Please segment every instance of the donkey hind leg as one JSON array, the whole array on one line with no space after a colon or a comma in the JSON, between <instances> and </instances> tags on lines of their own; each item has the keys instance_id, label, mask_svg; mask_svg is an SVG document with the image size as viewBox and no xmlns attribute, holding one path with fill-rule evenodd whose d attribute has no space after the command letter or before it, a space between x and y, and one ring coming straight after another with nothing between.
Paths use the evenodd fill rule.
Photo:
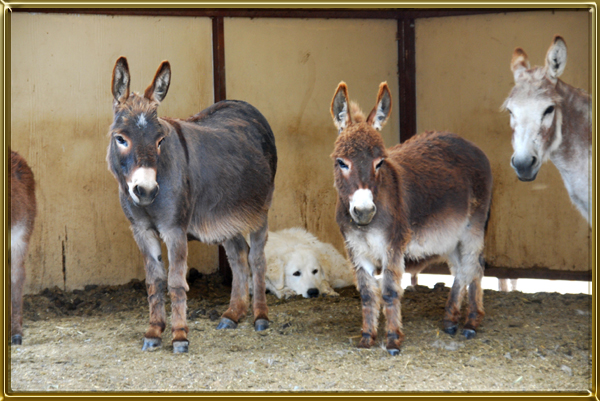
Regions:
<instances>
[{"instance_id":1,"label":"donkey hind leg","mask_svg":"<svg viewBox=\"0 0 600 401\"><path fill-rule=\"evenodd\" d=\"M402 331L401 302L400 302L403 291L400 284L403 268L400 266L389 264L383 273L382 288L382 299L386 318L387 340L386 349L390 355L395 356L399 354L400 346L405 336ZM402 263L404 258L401 257Z\"/></svg>"},{"instance_id":2,"label":"donkey hind leg","mask_svg":"<svg viewBox=\"0 0 600 401\"><path fill-rule=\"evenodd\" d=\"M216 329L236 329L239 321L244 318L247 312L249 301L249 297L248 278L250 273L248 265L248 257L249 247L242 235L238 234L237 236L223 243L226 254L232 270L232 290L229 308L223 314L220 322Z\"/></svg>"},{"instance_id":3,"label":"donkey hind leg","mask_svg":"<svg viewBox=\"0 0 600 401\"><path fill-rule=\"evenodd\" d=\"M460 241L456 248L449 256L449 262L452 270L455 275L454 283L446 305L446 310L444 318L444 331L452 335L456 333L460 316L460 312L462 301L468 285L469 291L469 304L467 321L462 334L468 339L473 338L476 334L475 330L479 325L484 315L483 306L481 281L483 276L482 241L473 239L471 241Z\"/></svg>"},{"instance_id":4,"label":"donkey hind leg","mask_svg":"<svg viewBox=\"0 0 600 401\"><path fill-rule=\"evenodd\" d=\"M161 337L165 327L166 316L165 311L165 302L164 295L166 288L166 276L162 259L160 242L156 232L151 229L146 229L133 226L132 229L134 237L144 258L145 266L146 284L149 306L149 326L144 336L144 340L142 351L152 351L160 347L162 343Z\"/></svg>"},{"instance_id":5,"label":"donkey hind leg","mask_svg":"<svg viewBox=\"0 0 600 401\"><path fill-rule=\"evenodd\" d=\"M184 230L177 228L161 234L163 239L167 246L169 261L168 286L171 302L171 312L172 344L174 353L181 353L188 352L189 343L188 336L189 331L186 319L187 305L187 298L186 293L189 289L186 279L188 250L187 235Z\"/></svg>"},{"instance_id":6,"label":"donkey hind leg","mask_svg":"<svg viewBox=\"0 0 600 401\"><path fill-rule=\"evenodd\" d=\"M369 348L374 344L377 337L378 317L379 319L381 300L381 292L378 281L368 272L362 267L358 267L356 271L357 287L360 294L362 306L362 315L363 321L361 333L362 337L358 344L358 348Z\"/></svg>"},{"instance_id":7,"label":"donkey hind leg","mask_svg":"<svg viewBox=\"0 0 600 401\"><path fill-rule=\"evenodd\" d=\"M266 271L267 267L264 249L268 238L268 225L267 218L265 215L264 224L257 230L250 233L250 242L251 246L249 254L249 263L252 270L253 288L253 303L254 325L256 331L262 331L267 329L269 325L267 301L266 300Z\"/></svg>"},{"instance_id":8,"label":"donkey hind leg","mask_svg":"<svg viewBox=\"0 0 600 401\"><path fill-rule=\"evenodd\" d=\"M11 344L16 345L22 345L22 335L23 337L22 326L23 302L23 288L25 280L25 271L24 264L27 252L29 238L23 233L13 233L11 229L11 319Z\"/></svg>"},{"instance_id":9,"label":"donkey hind leg","mask_svg":"<svg viewBox=\"0 0 600 401\"><path fill-rule=\"evenodd\" d=\"M483 254L482 253L476 258L469 256L470 259L476 259L471 261L474 271L473 278L468 288L468 314L463 331L463 335L468 339L475 337L477 329L485 315L483 307L483 290L481 284L484 268Z\"/></svg>"},{"instance_id":10,"label":"donkey hind leg","mask_svg":"<svg viewBox=\"0 0 600 401\"><path fill-rule=\"evenodd\" d=\"M445 333L452 335L456 334L460 317L461 304L465 294L467 284L465 275L462 271L462 261L461 244L459 242L456 248L448 255L448 262L451 272L455 277L445 308L445 312L443 320L443 328Z\"/></svg>"}]
</instances>

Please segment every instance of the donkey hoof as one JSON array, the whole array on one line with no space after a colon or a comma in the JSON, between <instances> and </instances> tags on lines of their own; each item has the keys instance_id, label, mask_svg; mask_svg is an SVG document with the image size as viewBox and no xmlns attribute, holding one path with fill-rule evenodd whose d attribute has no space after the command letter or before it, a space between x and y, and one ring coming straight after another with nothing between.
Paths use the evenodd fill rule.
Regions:
<instances>
[{"instance_id":1,"label":"donkey hoof","mask_svg":"<svg viewBox=\"0 0 600 401\"><path fill-rule=\"evenodd\" d=\"M173 341L172 346L173 344L173 353L187 353L188 351L189 341L185 340L186 341Z\"/></svg>"},{"instance_id":2,"label":"donkey hoof","mask_svg":"<svg viewBox=\"0 0 600 401\"><path fill-rule=\"evenodd\" d=\"M463 329L463 334L466 338L467 339L471 339L475 337L476 335L476 331L472 329Z\"/></svg>"},{"instance_id":3,"label":"donkey hoof","mask_svg":"<svg viewBox=\"0 0 600 401\"><path fill-rule=\"evenodd\" d=\"M142 349L142 351L153 351L161 347L161 339L159 338L144 338L144 343Z\"/></svg>"},{"instance_id":4,"label":"donkey hoof","mask_svg":"<svg viewBox=\"0 0 600 401\"><path fill-rule=\"evenodd\" d=\"M444 332L452 336L454 336L457 332L457 326L449 326L451 327L446 327L444 328Z\"/></svg>"},{"instance_id":5,"label":"donkey hoof","mask_svg":"<svg viewBox=\"0 0 600 401\"><path fill-rule=\"evenodd\" d=\"M254 324L255 328L255 331L263 331L269 328L269 324L268 320L264 319L257 319Z\"/></svg>"},{"instance_id":6,"label":"donkey hoof","mask_svg":"<svg viewBox=\"0 0 600 401\"><path fill-rule=\"evenodd\" d=\"M16 334L11 337L11 344L14 345L21 345L22 343L22 335L18 334Z\"/></svg>"},{"instance_id":7,"label":"donkey hoof","mask_svg":"<svg viewBox=\"0 0 600 401\"><path fill-rule=\"evenodd\" d=\"M395 356L399 355L400 352L399 349L387 349L387 351L391 356Z\"/></svg>"},{"instance_id":8,"label":"donkey hoof","mask_svg":"<svg viewBox=\"0 0 600 401\"><path fill-rule=\"evenodd\" d=\"M223 329L233 329L237 328L237 323L228 318L224 317L222 317L221 320L216 329L218 330Z\"/></svg>"}]
</instances>

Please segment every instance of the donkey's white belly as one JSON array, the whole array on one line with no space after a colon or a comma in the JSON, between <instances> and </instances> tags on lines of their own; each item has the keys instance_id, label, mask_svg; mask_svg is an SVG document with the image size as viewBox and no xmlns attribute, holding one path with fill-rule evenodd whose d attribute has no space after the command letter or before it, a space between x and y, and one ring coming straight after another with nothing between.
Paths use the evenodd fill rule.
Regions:
<instances>
[{"instance_id":1,"label":"donkey's white belly","mask_svg":"<svg viewBox=\"0 0 600 401\"><path fill-rule=\"evenodd\" d=\"M416 232L406 248L406 255L414 259L420 259L435 255L445 256L455 250L459 242L464 236L465 232L468 228L468 220L461 221L446 221L442 227L438 227L434 229L427 229L420 232Z\"/></svg>"}]
</instances>

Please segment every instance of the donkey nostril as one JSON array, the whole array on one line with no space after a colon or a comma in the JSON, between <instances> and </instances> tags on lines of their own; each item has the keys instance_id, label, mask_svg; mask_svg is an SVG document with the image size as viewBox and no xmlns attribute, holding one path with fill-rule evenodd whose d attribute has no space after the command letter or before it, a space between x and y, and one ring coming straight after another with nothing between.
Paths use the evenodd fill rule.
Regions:
<instances>
[{"instance_id":1,"label":"donkey nostril","mask_svg":"<svg viewBox=\"0 0 600 401\"><path fill-rule=\"evenodd\" d=\"M536 164L537 160L537 159L534 155L532 158L531 166L534 166Z\"/></svg>"},{"instance_id":2,"label":"donkey nostril","mask_svg":"<svg viewBox=\"0 0 600 401\"><path fill-rule=\"evenodd\" d=\"M154 199L156 196L159 190L159 186L157 185L150 191L149 196L150 199Z\"/></svg>"},{"instance_id":3,"label":"donkey nostril","mask_svg":"<svg viewBox=\"0 0 600 401\"><path fill-rule=\"evenodd\" d=\"M140 185L136 185L133 190L134 194L139 198L141 198L145 197L146 193L145 189L144 188L139 186Z\"/></svg>"}]
</instances>

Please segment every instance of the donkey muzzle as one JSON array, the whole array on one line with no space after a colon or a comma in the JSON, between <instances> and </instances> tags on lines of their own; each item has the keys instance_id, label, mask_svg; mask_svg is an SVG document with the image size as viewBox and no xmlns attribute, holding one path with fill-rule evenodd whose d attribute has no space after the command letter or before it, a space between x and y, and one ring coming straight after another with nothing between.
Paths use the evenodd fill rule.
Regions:
<instances>
[{"instance_id":1,"label":"donkey muzzle","mask_svg":"<svg viewBox=\"0 0 600 401\"><path fill-rule=\"evenodd\" d=\"M140 185L136 185L133 189L133 192L137 198L137 202L136 203L142 206L146 206L152 203L158 194L159 188L158 184L153 188L146 188Z\"/></svg>"},{"instance_id":2,"label":"donkey muzzle","mask_svg":"<svg viewBox=\"0 0 600 401\"><path fill-rule=\"evenodd\" d=\"M535 180L536 177L539 171L540 165L538 162L538 158L534 156L529 155L526 157L520 157L518 158L514 156L511 159L511 166L514 170L519 180L527 182Z\"/></svg>"},{"instance_id":3,"label":"donkey muzzle","mask_svg":"<svg viewBox=\"0 0 600 401\"><path fill-rule=\"evenodd\" d=\"M131 177L131 181L128 183L129 193L135 204L142 206L146 206L152 203L155 199L159 191L159 186L156 180L156 172L154 169L142 167L135 170Z\"/></svg>"},{"instance_id":4,"label":"donkey muzzle","mask_svg":"<svg viewBox=\"0 0 600 401\"><path fill-rule=\"evenodd\" d=\"M361 225L368 225L372 221L374 216L376 212L376 208L373 203L372 207L366 208L360 208L354 207L351 211L351 216L356 224Z\"/></svg>"},{"instance_id":5,"label":"donkey muzzle","mask_svg":"<svg viewBox=\"0 0 600 401\"><path fill-rule=\"evenodd\" d=\"M368 225L372 220L376 212L376 208L371 190L367 189L359 189L354 192L350 198L350 214L354 222L359 225Z\"/></svg>"}]
</instances>

